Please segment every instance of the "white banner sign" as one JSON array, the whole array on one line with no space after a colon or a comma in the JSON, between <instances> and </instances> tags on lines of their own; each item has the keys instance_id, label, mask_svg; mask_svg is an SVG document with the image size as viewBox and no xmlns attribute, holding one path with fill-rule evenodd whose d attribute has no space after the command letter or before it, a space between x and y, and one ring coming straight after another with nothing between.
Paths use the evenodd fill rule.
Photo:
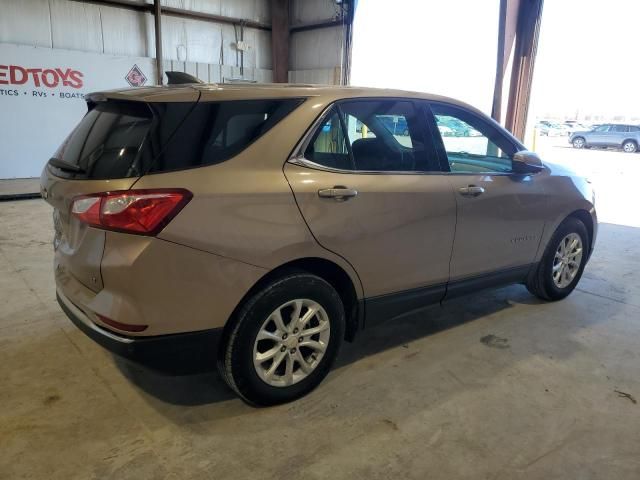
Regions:
<instances>
[{"instance_id":1,"label":"white banner sign","mask_svg":"<svg viewBox=\"0 0 640 480\"><path fill-rule=\"evenodd\" d=\"M80 52L4 44L0 44L0 179L36 177L40 175L43 167L58 147L87 111L83 95L96 91L155 84L155 60L150 58L112 56Z\"/></svg>"}]
</instances>

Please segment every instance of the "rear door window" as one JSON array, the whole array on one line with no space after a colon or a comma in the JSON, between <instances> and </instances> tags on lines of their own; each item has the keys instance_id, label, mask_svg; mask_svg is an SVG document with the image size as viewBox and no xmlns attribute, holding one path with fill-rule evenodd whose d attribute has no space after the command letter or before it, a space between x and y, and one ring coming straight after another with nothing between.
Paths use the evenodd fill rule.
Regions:
<instances>
[{"instance_id":1,"label":"rear door window","mask_svg":"<svg viewBox=\"0 0 640 480\"><path fill-rule=\"evenodd\" d=\"M398 99L343 100L327 114L324 121L314 134L305 152L304 157L320 165L343 170L365 172L416 172L439 171L439 165L432 143L426 141L425 125L421 113L411 101Z\"/></svg>"}]
</instances>

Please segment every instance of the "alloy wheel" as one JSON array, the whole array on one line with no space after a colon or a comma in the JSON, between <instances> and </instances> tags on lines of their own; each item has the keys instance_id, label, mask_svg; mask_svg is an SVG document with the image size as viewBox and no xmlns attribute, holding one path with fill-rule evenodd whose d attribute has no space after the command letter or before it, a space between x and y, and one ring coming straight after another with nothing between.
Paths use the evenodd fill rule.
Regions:
<instances>
[{"instance_id":1,"label":"alloy wheel","mask_svg":"<svg viewBox=\"0 0 640 480\"><path fill-rule=\"evenodd\" d=\"M576 148L583 148L585 143L583 139L581 138L577 138L573 140L573 146Z\"/></svg>"},{"instance_id":2,"label":"alloy wheel","mask_svg":"<svg viewBox=\"0 0 640 480\"><path fill-rule=\"evenodd\" d=\"M636 148L635 144L632 142L628 142L623 145L623 150L628 153L632 153L635 152Z\"/></svg>"},{"instance_id":3,"label":"alloy wheel","mask_svg":"<svg viewBox=\"0 0 640 480\"><path fill-rule=\"evenodd\" d=\"M279 387L286 387L301 381L312 373L322 360L330 339L330 323L327 313L321 305L311 299L296 299L283 304L272 312L263 323L254 342L253 361L256 372L261 379L270 386Z\"/></svg>"},{"instance_id":4,"label":"alloy wheel","mask_svg":"<svg viewBox=\"0 0 640 480\"><path fill-rule=\"evenodd\" d=\"M565 288L570 285L576 276L580 268L583 254L583 246L581 237L576 233L570 233L563 238L556 250L552 270L554 284L559 288Z\"/></svg>"}]
</instances>

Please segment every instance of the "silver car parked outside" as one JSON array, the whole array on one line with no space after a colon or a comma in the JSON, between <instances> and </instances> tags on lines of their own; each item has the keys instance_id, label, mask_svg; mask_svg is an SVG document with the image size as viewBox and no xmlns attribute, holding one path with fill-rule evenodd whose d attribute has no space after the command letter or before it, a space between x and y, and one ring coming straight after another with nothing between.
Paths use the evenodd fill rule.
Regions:
<instances>
[{"instance_id":1,"label":"silver car parked outside","mask_svg":"<svg viewBox=\"0 0 640 480\"><path fill-rule=\"evenodd\" d=\"M575 148L607 147L614 148L619 148L628 153L632 153L637 151L640 144L640 126L633 125L613 124L602 124L590 131L578 131L571 134L569 141Z\"/></svg>"}]
</instances>

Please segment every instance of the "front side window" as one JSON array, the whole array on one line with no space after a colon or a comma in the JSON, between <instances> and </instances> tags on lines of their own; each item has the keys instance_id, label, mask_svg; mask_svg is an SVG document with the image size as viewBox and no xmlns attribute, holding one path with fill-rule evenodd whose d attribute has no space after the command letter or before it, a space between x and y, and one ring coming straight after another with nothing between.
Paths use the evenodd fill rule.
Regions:
<instances>
[{"instance_id":1,"label":"front side window","mask_svg":"<svg viewBox=\"0 0 640 480\"><path fill-rule=\"evenodd\" d=\"M461 108L442 104L435 104L431 107L446 154L451 173L509 173L513 171L511 157L517 150L513 143L501 132L494 126L475 114Z\"/></svg>"},{"instance_id":2,"label":"front side window","mask_svg":"<svg viewBox=\"0 0 640 480\"><path fill-rule=\"evenodd\" d=\"M608 132L610 128L610 126L609 125L601 125L594 129L595 132L601 132L599 133Z\"/></svg>"},{"instance_id":3,"label":"front side window","mask_svg":"<svg viewBox=\"0 0 640 480\"><path fill-rule=\"evenodd\" d=\"M411 101L384 99L343 101L332 109L314 135L305 152L305 158L324 166L346 170L369 172L421 172L438 170L437 159L425 143L423 123L420 113Z\"/></svg>"}]
</instances>

